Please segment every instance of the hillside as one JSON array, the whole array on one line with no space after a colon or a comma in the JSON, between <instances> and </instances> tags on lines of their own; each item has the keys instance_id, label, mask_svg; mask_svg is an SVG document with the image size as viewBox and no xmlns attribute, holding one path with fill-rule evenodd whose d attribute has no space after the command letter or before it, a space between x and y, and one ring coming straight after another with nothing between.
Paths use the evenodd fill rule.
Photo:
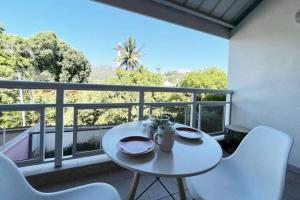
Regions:
<instances>
[{"instance_id":1,"label":"hillside","mask_svg":"<svg viewBox=\"0 0 300 200\"><path fill-rule=\"evenodd\" d=\"M106 79L117 76L116 75L115 70L116 69L111 66L107 65L100 65L96 66L92 66L92 70L89 79L89 83L100 83ZM184 70L172 70L174 71L169 71L164 73L163 75L165 80L171 83L176 85L181 81L185 74L189 72L190 71Z\"/></svg>"}]
</instances>

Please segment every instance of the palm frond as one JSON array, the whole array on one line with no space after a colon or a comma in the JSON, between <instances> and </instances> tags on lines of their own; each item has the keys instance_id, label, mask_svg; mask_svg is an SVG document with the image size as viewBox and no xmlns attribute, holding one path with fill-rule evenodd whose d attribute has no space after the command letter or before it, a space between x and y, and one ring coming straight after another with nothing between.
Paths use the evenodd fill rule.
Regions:
<instances>
[{"instance_id":1,"label":"palm frond","mask_svg":"<svg viewBox=\"0 0 300 200\"><path fill-rule=\"evenodd\" d=\"M142 55L141 52L142 47L138 49L137 48L135 39L133 37L129 37L122 45L121 50L120 48L121 55L116 58L115 60L121 63L120 64L119 66L125 66L125 69L128 70L133 70L139 66L140 64L139 60Z\"/></svg>"}]
</instances>

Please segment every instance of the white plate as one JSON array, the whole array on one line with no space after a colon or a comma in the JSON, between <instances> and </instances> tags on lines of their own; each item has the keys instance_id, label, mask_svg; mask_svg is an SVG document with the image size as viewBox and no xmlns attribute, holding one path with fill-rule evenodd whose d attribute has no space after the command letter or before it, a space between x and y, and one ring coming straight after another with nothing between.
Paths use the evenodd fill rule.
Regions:
<instances>
[{"instance_id":1,"label":"white plate","mask_svg":"<svg viewBox=\"0 0 300 200\"><path fill-rule=\"evenodd\" d=\"M135 156L139 155L143 155L148 153L152 151L154 149L155 145L155 144L153 140L146 137L140 136L128 136L130 137L126 137L120 140L118 144L120 151L126 154Z\"/></svg>"},{"instance_id":2,"label":"white plate","mask_svg":"<svg viewBox=\"0 0 300 200\"><path fill-rule=\"evenodd\" d=\"M176 128L176 134L181 137L188 139L201 139L203 137L203 133L200 130L188 127L180 127Z\"/></svg>"}]
</instances>

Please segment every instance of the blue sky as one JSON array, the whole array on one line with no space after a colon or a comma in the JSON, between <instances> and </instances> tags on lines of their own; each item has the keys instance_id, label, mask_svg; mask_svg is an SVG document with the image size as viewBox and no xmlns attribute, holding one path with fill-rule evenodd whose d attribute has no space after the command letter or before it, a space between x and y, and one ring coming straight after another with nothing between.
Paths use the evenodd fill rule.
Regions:
<instances>
[{"instance_id":1,"label":"blue sky","mask_svg":"<svg viewBox=\"0 0 300 200\"><path fill-rule=\"evenodd\" d=\"M194 70L212 66L217 66L227 71L229 41L224 39L155 19L87 0L0 0L0 24L4 24L6 28L6 33L16 34L28 37L38 32L47 31L55 31L59 37L66 41L72 46L83 52L89 61L94 65L113 65L113 61L116 55L114 48L118 42L121 42L130 36L135 36L138 46L143 46L142 50L144 54L141 61L145 66L154 70L159 66L164 71L179 69L187 69Z\"/></svg>"}]
</instances>

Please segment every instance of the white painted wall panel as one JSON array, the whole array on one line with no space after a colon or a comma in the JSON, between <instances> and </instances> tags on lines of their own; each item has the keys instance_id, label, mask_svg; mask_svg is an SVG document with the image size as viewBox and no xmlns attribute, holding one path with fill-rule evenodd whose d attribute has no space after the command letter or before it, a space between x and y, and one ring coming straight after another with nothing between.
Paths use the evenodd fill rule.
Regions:
<instances>
[{"instance_id":1,"label":"white painted wall panel","mask_svg":"<svg viewBox=\"0 0 300 200\"><path fill-rule=\"evenodd\" d=\"M300 167L300 24L295 23L295 16L300 7L300 0L264 0L256 9L241 25L230 40L229 71L229 88L234 90L232 124L241 125L249 128L253 128L259 125L268 125L286 132L290 134L294 139L294 144L289 162L293 165Z\"/></svg>"}]
</instances>

